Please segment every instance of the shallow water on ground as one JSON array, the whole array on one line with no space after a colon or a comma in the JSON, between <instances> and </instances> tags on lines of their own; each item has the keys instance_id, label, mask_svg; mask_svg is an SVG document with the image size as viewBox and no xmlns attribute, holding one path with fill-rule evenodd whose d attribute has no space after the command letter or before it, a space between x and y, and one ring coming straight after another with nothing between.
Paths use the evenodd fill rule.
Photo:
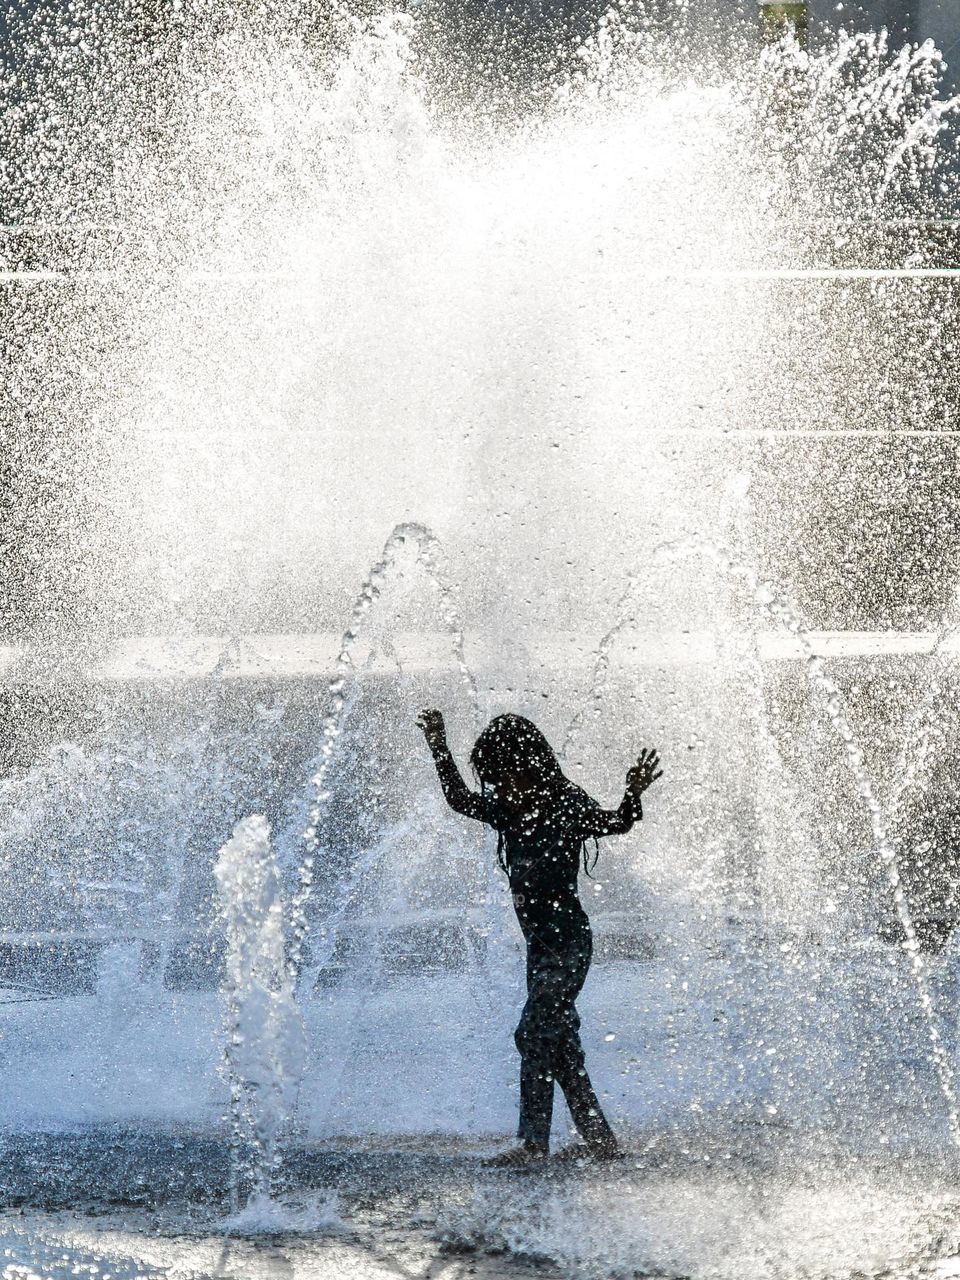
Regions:
<instances>
[{"instance_id":1,"label":"shallow water on ground","mask_svg":"<svg viewBox=\"0 0 960 1280\"><path fill-rule=\"evenodd\" d=\"M0 1010L5 1086L0 1112L3 1280L74 1275L229 1277L511 1274L519 1268L594 1280L651 1275L737 1280L929 1274L960 1252L960 1154L954 1148L903 956L878 944L844 950L842 964L825 941L774 941L728 952L679 933L647 961L599 959L580 1003L590 1070L629 1156L611 1167L558 1163L525 1174L490 1171L481 1160L507 1141L515 1123L517 1071L510 1031L522 1001L522 970L507 958L495 989L485 969L403 976L382 971L376 982L319 987L304 1002L308 1066L284 1137L285 1154L272 1203L231 1201L229 1098L218 1046L223 1001L215 992L172 992L112 981L85 995L10 1004ZM953 1008L956 962L946 953L932 969L938 1010ZM565 1110L557 1104L555 1142L570 1142Z\"/></svg>"},{"instance_id":2,"label":"shallow water on ground","mask_svg":"<svg viewBox=\"0 0 960 1280\"><path fill-rule=\"evenodd\" d=\"M650 1132L613 1167L551 1162L542 1172L508 1173L483 1168L481 1157L494 1143L458 1144L449 1140L300 1145L287 1154L282 1191L273 1202L229 1213L227 1146L211 1136L94 1129L67 1135L26 1135L6 1140L2 1192L9 1207L0 1220L1 1275L8 1280L39 1276L160 1277L443 1277L539 1274L585 1277L682 1276L737 1280L765 1277L949 1276L960 1273L960 1166L904 1150L861 1160L822 1137L735 1126Z\"/></svg>"}]
</instances>

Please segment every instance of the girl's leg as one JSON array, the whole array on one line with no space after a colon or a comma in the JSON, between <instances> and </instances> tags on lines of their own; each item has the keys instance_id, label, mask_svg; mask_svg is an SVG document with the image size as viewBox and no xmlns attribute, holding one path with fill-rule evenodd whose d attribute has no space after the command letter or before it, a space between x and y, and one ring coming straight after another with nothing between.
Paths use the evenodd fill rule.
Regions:
<instances>
[{"instance_id":1,"label":"girl's leg","mask_svg":"<svg viewBox=\"0 0 960 1280\"><path fill-rule=\"evenodd\" d=\"M545 950L529 948L528 953L527 978L528 996L515 1035L515 1042L521 1059L519 1139L527 1145L544 1152L548 1150L553 1108L555 1068L560 1037L566 967L555 953Z\"/></svg>"},{"instance_id":2,"label":"girl's leg","mask_svg":"<svg viewBox=\"0 0 960 1280\"><path fill-rule=\"evenodd\" d=\"M618 1146L615 1136L604 1114L584 1064L583 1052L577 1036L577 1046L579 1053L572 1051L557 1069L557 1082L561 1087L572 1119L586 1144L594 1154L611 1155L617 1152Z\"/></svg>"},{"instance_id":3,"label":"girl's leg","mask_svg":"<svg viewBox=\"0 0 960 1280\"><path fill-rule=\"evenodd\" d=\"M527 1146L546 1153L548 1151L554 1096L554 1078L542 1064L524 1057L521 1061L520 1092L520 1113L517 1137Z\"/></svg>"},{"instance_id":4,"label":"girl's leg","mask_svg":"<svg viewBox=\"0 0 960 1280\"><path fill-rule=\"evenodd\" d=\"M562 952L546 948L528 951L528 998L514 1037L521 1056L521 1102L518 1135L523 1144L544 1152L548 1149L554 1096L554 1080L561 1086L573 1121L590 1150L597 1155L614 1155L618 1150L616 1139L604 1115L588 1075L579 1034L580 1021L574 1002L582 987L592 958L589 933L578 945Z\"/></svg>"},{"instance_id":5,"label":"girl's leg","mask_svg":"<svg viewBox=\"0 0 960 1280\"><path fill-rule=\"evenodd\" d=\"M574 1002L584 983L590 962L592 948L585 948L572 959L569 971L569 984L565 993L567 1000L560 1015L563 1032L558 1048L555 1077L563 1092L572 1120L590 1150L596 1155L615 1155L619 1149L615 1136L604 1114L586 1069L584 1053L579 1033L580 1021Z\"/></svg>"}]
</instances>

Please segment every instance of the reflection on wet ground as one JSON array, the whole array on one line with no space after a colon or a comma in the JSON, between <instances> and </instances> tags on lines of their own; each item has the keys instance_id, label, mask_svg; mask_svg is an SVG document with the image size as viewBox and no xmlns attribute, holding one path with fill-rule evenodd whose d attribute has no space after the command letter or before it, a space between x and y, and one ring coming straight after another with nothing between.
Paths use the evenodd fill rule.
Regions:
<instances>
[{"instance_id":1,"label":"reflection on wet ground","mask_svg":"<svg viewBox=\"0 0 960 1280\"><path fill-rule=\"evenodd\" d=\"M938 1154L902 1150L882 1159L756 1125L713 1130L662 1132L635 1144L626 1160L610 1167L558 1161L537 1172L506 1173L483 1168L480 1149L443 1140L298 1147L288 1155L275 1201L231 1212L229 1151L224 1142L213 1136L93 1129L67 1135L35 1134L6 1137L0 1183L5 1210L0 1227L2 1280L96 1276L100 1280L164 1276L264 1278L522 1276L669 1276L753 1278L960 1274L960 1171Z\"/></svg>"},{"instance_id":2,"label":"reflection on wet ground","mask_svg":"<svg viewBox=\"0 0 960 1280\"><path fill-rule=\"evenodd\" d=\"M230 1151L222 1141L201 1136L92 1130L69 1135L23 1134L6 1140L0 1186L6 1210L0 1221L0 1275L3 1279L97 1277L101 1280L145 1280L161 1276L220 1277L456 1277L464 1275L526 1274L531 1262L498 1249L485 1253L471 1244L445 1241L438 1230L440 1206L461 1202L481 1169L477 1155L453 1151L301 1149L288 1159L277 1201L230 1213Z\"/></svg>"}]
</instances>

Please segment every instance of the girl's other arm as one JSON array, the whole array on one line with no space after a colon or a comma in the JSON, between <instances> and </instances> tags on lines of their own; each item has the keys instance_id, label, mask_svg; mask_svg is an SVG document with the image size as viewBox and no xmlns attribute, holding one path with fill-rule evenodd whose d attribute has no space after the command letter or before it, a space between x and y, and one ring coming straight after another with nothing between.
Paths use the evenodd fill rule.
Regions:
<instances>
[{"instance_id":1,"label":"girl's other arm","mask_svg":"<svg viewBox=\"0 0 960 1280\"><path fill-rule=\"evenodd\" d=\"M596 809L589 813L585 835L599 837L627 832L643 817L641 799L643 792L662 775L659 756L656 749L644 749L635 765L628 771L624 797L618 809L612 810Z\"/></svg>"},{"instance_id":2,"label":"girl's other arm","mask_svg":"<svg viewBox=\"0 0 960 1280\"><path fill-rule=\"evenodd\" d=\"M442 713L438 710L425 710L418 715L417 724L423 731L434 760L442 790L449 805L457 812L469 818L483 820L485 816L485 806L481 796L469 790L464 781L448 747Z\"/></svg>"}]
</instances>

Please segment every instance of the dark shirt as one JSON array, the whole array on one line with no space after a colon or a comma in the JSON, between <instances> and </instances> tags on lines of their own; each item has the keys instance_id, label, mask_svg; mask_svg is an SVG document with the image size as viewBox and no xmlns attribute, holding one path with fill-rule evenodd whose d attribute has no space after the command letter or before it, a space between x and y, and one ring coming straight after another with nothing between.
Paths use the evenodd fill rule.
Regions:
<instances>
[{"instance_id":1,"label":"dark shirt","mask_svg":"<svg viewBox=\"0 0 960 1280\"><path fill-rule=\"evenodd\" d=\"M589 922L578 896L578 877L585 840L627 832L642 815L640 800L626 794L618 810L605 810L580 787L564 778L545 799L540 811L526 816L507 812L492 794L472 792L466 785L447 746L434 748L434 758L445 799L456 812L488 824L498 831L518 921L528 943L547 947L568 944L589 934Z\"/></svg>"}]
</instances>

